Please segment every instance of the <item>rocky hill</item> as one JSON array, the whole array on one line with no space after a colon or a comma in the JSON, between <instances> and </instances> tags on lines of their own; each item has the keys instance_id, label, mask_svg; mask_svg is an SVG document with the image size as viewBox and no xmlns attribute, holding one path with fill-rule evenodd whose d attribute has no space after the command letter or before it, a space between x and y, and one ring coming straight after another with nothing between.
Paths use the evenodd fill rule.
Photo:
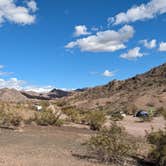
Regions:
<instances>
[{"instance_id":1,"label":"rocky hill","mask_svg":"<svg viewBox=\"0 0 166 166\"><path fill-rule=\"evenodd\" d=\"M112 81L105 85L92 88L87 88L75 90L70 92L57 89L54 89L48 93L40 93L23 91L19 91L12 89L0 89L0 101L18 102L22 102L31 100L35 99L40 100L50 100L65 101L69 105L74 105L81 108L88 109L101 108L108 110L113 110L111 111L117 110L121 111L133 109L135 107L139 108L156 107L166 107L166 63L162 65L152 69L146 73L121 81L116 80Z\"/></svg>"},{"instance_id":2,"label":"rocky hill","mask_svg":"<svg viewBox=\"0 0 166 166\"><path fill-rule=\"evenodd\" d=\"M127 107L135 107L135 106L139 108L150 107L148 106L162 107L160 106L166 107L166 63L158 67L154 68L147 72L143 74L130 78L126 80L120 81L115 80L103 86L100 86L93 88L86 89L85 91L77 93L71 97L69 99L70 103L74 104L80 107L88 108L92 108L100 106L114 110L124 110L129 108Z\"/></svg>"},{"instance_id":3,"label":"rocky hill","mask_svg":"<svg viewBox=\"0 0 166 166\"><path fill-rule=\"evenodd\" d=\"M71 93L72 92L65 91L58 89L53 89L53 90L47 93L38 93L31 91L22 91L21 93L29 99L33 99L44 100L53 100L59 98L65 97L70 95Z\"/></svg>"},{"instance_id":4,"label":"rocky hill","mask_svg":"<svg viewBox=\"0 0 166 166\"><path fill-rule=\"evenodd\" d=\"M7 102L24 102L28 101L28 98L26 97L20 92L14 89L3 88L5 89L0 89L0 101Z\"/></svg>"}]
</instances>

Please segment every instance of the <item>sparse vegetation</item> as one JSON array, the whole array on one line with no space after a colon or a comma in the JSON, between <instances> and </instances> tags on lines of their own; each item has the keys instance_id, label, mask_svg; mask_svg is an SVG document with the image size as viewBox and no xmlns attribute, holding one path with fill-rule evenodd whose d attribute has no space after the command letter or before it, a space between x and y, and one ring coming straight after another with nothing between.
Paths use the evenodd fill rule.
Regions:
<instances>
[{"instance_id":1,"label":"sparse vegetation","mask_svg":"<svg viewBox=\"0 0 166 166\"><path fill-rule=\"evenodd\" d=\"M127 157L128 157L135 154L137 147L136 145L131 139L125 131L124 128L118 126L114 123L110 129L104 129L99 132L96 136L92 136L88 142L86 144L88 148L88 152L93 156L97 158L98 160L106 162L112 162L118 164L123 165Z\"/></svg>"},{"instance_id":2,"label":"sparse vegetation","mask_svg":"<svg viewBox=\"0 0 166 166\"><path fill-rule=\"evenodd\" d=\"M165 166L166 164L166 130L163 131L161 130L157 132L152 132L149 134L147 138L148 138L149 143L153 145L152 149L149 155L149 157L152 161L153 162L157 164L159 166Z\"/></svg>"},{"instance_id":3,"label":"sparse vegetation","mask_svg":"<svg viewBox=\"0 0 166 166\"><path fill-rule=\"evenodd\" d=\"M110 120L114 121L118 121L123 120L124 117L122 116L120 112L112 112L110 116Z\"/></svg>"},{"instance_id":4,"label":"sparse vegetation","mask_svg":"<svg viewBox=\"0 0 166 166\"><path fill-rule=\"evenodd\" d=\"M60 126L64 123L63 122L60 118L61 115L57 113L53 113L52 110L44 110L46 111L39 112L35 114L35 118L34 121L39 125L46 126L51 125Z\"/></svg>"},{"instance_id":5,"label":"sparse vegetation","mask_svg":"<svg viewBox=\"0 0 166 166\"><path fill-rule=\"evenodd\" d=\"M66 114L68 116L69 120L70 121L76 123L81 123L81 121L83 118L83 114L81 114L81 111L75 107L71 106L70 107L66 107L62 109L62 112Z\"/></svg>"},{"instance_id":6,"label":"sparse vegetation","mask_svg":"<svg viewBox=\"0 0 166 166\"><path fill-rule=\"evenodd\" d=\"M86 120L90 126L91 129L94 130L100 130L104 124L106 120L106 118L105 114L101 111L93 111L91 112L90 112L85 116Z\"/></svg>"},{"instance_id":7,"label":"sparse vegetation","mask_svg":"<svg viewBox=\"0 0 166 166\"><path fill-rule=\"evenodd\" d=\"M19 126L20 124L23 120L21 116L17 113L13 112L15 113L11 112L0 112L0 125L3 126Z\"/></svg>"},{"instance_id":8,"label":"sparse vegetation","mask_svg":"<svg viewBox=\"0 0 166 166\"><path fill-rule=\"evenodd\" d=\"M87 111L81 110L75 107L67 107L62 110L67 116L68 116L70 121L76 123L82 124L86 124L89 125L92 130L100 130L101 126L102 127L106 120L105 113L104 115L103 111L95 110L91 110Z\"/></svg>"}]
</instances>

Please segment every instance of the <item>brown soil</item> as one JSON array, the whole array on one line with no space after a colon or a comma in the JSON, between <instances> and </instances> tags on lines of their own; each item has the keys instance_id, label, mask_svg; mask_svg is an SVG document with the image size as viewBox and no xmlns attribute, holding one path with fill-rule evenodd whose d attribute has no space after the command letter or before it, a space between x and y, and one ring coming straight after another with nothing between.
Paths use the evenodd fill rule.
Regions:
<instances>
[{"instance_id":1,"label":"brown soil","mask_svg":"<svg viewBox=\"0 0 166 166\"><path fill-rule=\"evenodd\" d=\"M88 129L79 129L67 127L58 128L54 127L25 127L22 132L17 131L7 130L1 129L0 136L0 166L104 166L101 164L93 163L85 159L80 159L72 155L73 152L79 155L81 147L80 143L85 141L91 133Z\"/></svg>"},{"instance_id":2,"label":"brown soil","mask_svg":"<svg viewBox=\"0 0 166 166\"><path fill-rule=\"evenodd\" d=\"M120 124L125 127L125 128L128 133L133 135L137 137L141 136L142 137L146 135L146 132L151 132L153 128L154 131L158 131L159 129L163 129L165 128L166 120L165 122L164 118L160 117L155 118L150 122L141 122L139 118L137 118L130 116L126 116L128 117L125 117L123 121L119 122L119 124Z\"/></svg>"},{"instance_id":3,"label":"brown soil","mask_svg":"<svg viewBox=\"0 0 166 166\"><path fill-rule=\"evenodd\" d=\"M17 131L1 129L0 132L0 166L104 166L104 164L100 164L86 159L81 159L72 155L74 154L79 155L86 154L83 147L82 148L81 143L85 142L94 132L91 131L84 126L77 126L71 127L67 126L58 128L59 127L50 127L26 126L23 130ZM144 136L146 134L145 130L150 131L152 126L156 130L165 128L165 120L161 117L155 118L152 122L148 122L142 123L138 121L140 119L129 116L122 121L118 123L124 126L129 133L137 137ZM108 125L111 123L109 121Z\"/></svg>"}]
</instances>

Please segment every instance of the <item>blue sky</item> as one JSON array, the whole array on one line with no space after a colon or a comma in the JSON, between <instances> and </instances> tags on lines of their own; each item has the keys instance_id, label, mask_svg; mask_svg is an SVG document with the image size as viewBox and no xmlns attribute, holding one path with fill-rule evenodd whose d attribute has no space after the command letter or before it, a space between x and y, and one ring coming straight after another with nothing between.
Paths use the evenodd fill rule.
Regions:
<instances>
[{"instance_id":1,"label":"blue sky","mask_svg":"<svg viewBox=\"0 0 166 166\"><path fill-rule=\"evenodd\" d=\"M51 0L47 1L39 0L16 0L0 0L0 26L1 45L0 54L0 88L6 87L20 89L48 90L54 87L67 89L80 88L105 84L114 79L125 79L146 71L153 67L166 62L166 1L164 0L107 0L86 0L82 1L74 0L63 0L59 1Z\"/></svg>"}]
</instances>

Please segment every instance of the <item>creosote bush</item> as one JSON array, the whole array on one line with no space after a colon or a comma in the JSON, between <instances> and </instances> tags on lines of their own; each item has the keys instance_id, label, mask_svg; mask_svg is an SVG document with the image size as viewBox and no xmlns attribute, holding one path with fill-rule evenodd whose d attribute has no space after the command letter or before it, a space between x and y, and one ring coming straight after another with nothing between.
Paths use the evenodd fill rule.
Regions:
<instances>
[{"instance_id":1,"label":"creosote bush","mask_svg":"<svg viewBox=\"0 0 166 166\"><path fill-rule=\"evenodd\" d=\"M52 110L44 110L46 111L36 113L35 116L34 121L39 125L46 126L51 125L60 126L64 123L63 122L60 118L61 115L57 113L53 113Z\"/></svg>"},{"instance_id":2,"label":"creosote bush","mask_svg":"<svg viewBox=\"0 0 166 166\"><path fill-rule=\"evenodd\" d=\"M97 158L99 160L105 162L110 162L123 165L123 164L125 161L125 159L131 155L133 156L136 151L137 147L134 141L128 135L122 127L116 126L118 125L114 123L110 129L104 129L100 131L99 132L96 136L92 136L88 142L86 143L88 150L88 151L92 156Z\"/></svg>"},{"instance_id":3,"label":"creosote bush","mask_svg":"<svg viewBox=\"0 0 166 166\"><path fill-rule=\"evenodd\" d=\"M85 117L85 119L90 127L90 129L95 130L100 130L106 121L106 117L104 113L101 111L91 111L93 112L89 112Z\"/></svg>"},{"instance_id":4,"label":"creosote bush","mask_svg":"<svg viewBox=\"0 0 166 166\"><path fill-rule=\"evenodd\" d=\"M69 120L70 121L76 123L81 123L82 119L83 119L83 115L80 110L74 107L70 106L71 107L66 107L62 109L62 112L68 116Z\"/></svg>"},{"instance_id":5,"label":"creosote bush","mask_svg":"<svg viewBox=\"0 0 166 166\"><path fill-rule=\"evenodd\" d=\"M0 112L0 125L9 126L19 126L22 121L23 121L22 117L18 114L14 112L13 113L11 112L5 111L7 112Z\"/></svg>"},{"instance_id":6,"label":"creosote bush","mask_svg":"<svg viewBox=\"0 0 166 166\"><path fill-rule=\"evenodd\" d=\"M154 145L153 146L152 150L149 155L150 159L159 166L166 166L166 130L163 131L161 130L157 132L151 132L147 137L148 140L150 144Z\"/></svg>"},{"instance_id":7,"label":"creosote bush","mask_svg":"<svg viewBox=\"0 0 166 166\"><path fill-rule=\"evenodd\" d=\"M89 125L92 130L100 130L101 126L102 127L106 120L106 117L104 113L102 112L104 111L94 110L88 110L90 111L81 110L77 108L70 106L72 107L67 107L62 110L63 114L64 113L69 117L69 121L76 123Z\"/></svg>"}]
</instances>

